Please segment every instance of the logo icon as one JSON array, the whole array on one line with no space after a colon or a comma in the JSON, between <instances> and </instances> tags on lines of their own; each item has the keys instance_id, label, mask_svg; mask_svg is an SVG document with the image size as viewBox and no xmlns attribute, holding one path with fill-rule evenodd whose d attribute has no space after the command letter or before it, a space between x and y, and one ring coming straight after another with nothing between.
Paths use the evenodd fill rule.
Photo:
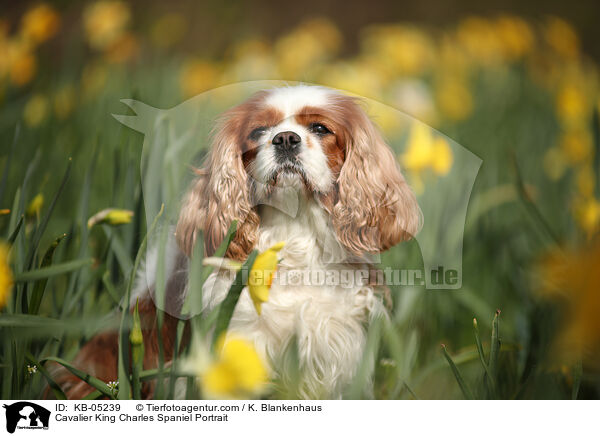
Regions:
<instances>
[{"instance_id":1,"label":"logo icon","mask_svg":"<svg viewBox=\"0 0 600 436\"><path fill-rule=\"evenodd\" d=\"M51 412L43 407L31 402L22 401L8 405L4 405L6 416L6 428L9 433L14 433L16 428L23 429L48 429L50 416Z\"/></svg>"}]
</instances>

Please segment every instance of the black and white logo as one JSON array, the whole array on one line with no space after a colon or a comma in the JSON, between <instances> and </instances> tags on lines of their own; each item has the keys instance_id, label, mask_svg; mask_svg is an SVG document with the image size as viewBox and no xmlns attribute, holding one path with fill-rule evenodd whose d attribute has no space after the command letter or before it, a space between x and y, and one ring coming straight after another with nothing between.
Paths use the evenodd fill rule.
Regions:
<instances>
[{"instance_id":1,"label":"black and white logo","mask_svg":"<svg viewBox=\"0 0 600 436\"><path fill-rule=\"evenodd\" d=\"M6 430L10 433L14 433L16 429L48 429L50 416L51 412L43 407L31 402L22 401L8 405L4 405L6 416Z\"/></svg>"}]
</instances>

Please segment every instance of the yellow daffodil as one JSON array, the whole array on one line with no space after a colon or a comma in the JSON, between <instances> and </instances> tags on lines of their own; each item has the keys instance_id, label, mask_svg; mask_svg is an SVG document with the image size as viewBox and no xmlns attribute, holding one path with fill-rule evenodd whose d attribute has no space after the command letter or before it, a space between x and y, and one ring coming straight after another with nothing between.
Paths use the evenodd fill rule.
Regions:
<instances>
[{"instance_id":1,"label":"yellow daffodil","mask_svg":"<svg viewBox=\"0 0 600 436\"><path fill-rule=\"evenodd\" d=\"M434 49L435 45L428 34L415 27L403 25L390 25L367 28L362 43L363 52L377 61L391 78L399 74L412 75L422 74L432 66L436 54Z\"/></svg>"},{"instance_id":2,"label":"yellow daffodil","mask_svg":"<svg viewBox=\"0 0 600 436\"><path fill-rule=\"evenodd\" d=\"M127 4L119 1L99 1L87 7L84 12L84 25L89 44L94 48L102 50L107 48L116 41L123 34L130 19L130 10Z\"/></svg>"},{"instance_id":3,"label":"yellow daffodil","mask_svg":"<svg viewBox=\"0 0 600 436\"><path fill-rule=\"evenodd\" d=\"M39 216L40 213L44 203L44 198L43 194L39 193L33 198L27 207L26 211L26 215L30 217L34 217Z\"/></svg>"},{"instance_id":4,"label":"yellow daffodil","mask_svg":"<svg viewBox=\"0 0 600 436\"><path fill-rule=\"evenodd\" d=\"M548 17L546 21L543 34L547 43L557 54L566 58L574 58L578 56L579 52L579 39L575 30L569 23L562 19L557 17Z\"/></svg>"},{"instance_id":5,"label":"yellow daffodil","mask_svg":"<svg viewBox=\"0 0 600 436\"><path fill-rule=\"evenodd\" d=\"M420 172L430 168L438 175L446 175L449 171L453 162L453 156L452 151L447 141L442 136L434 136L433 130L425 124L419 122L415 122L409 137L406 152L401 156L401 160L405 168L414 172Z\"/></svg>"},{"instance_id":6,"label":"yellow daffodil","mask_svg":"<svg viewBox=\"0 0 600 436\"><path fill-rule=\"evenodd\" d=\"M600 368L600 316L600 294L597 289L600 284L600 242L597 240L588 246L551 253L542 260L539 271L540 283L538 288L542 296L552 299L558 302L564 313L564 324L560 330L560 334L556 344L556 350L560 359L566 359L568 363L572 363L582 357L586 363L595 368Z\"/></svg>"},{"instance_id":7,"label":"yellow daffodil","mask_svg":"<svg viewBox=\"0 0 600 436\"><path fill-rule=\"evenodd\" d=\"M534 45L534 37L532 29L526 21L520 18L513 16L500 16L495 23L495 29L498 35L502 50L505 58L509 60L516 60L531 52Z\"/></svg>"},{"instance_id":8,"label":"yellow daffodil","mask_svg":"<svg viewBox=\"0 0 600 436\"><path fill-rule=\"evenodd\" d=\"M6 48L6 56L10 80L14 85L23 86L30 82L35 75L37 67L37 61L27 44L17 41L11 41Z\"/></svg>"},{"instance_id":9,"label":"yellow daffodil","mask_svg":"<svg viewBox=\"0 0 600 436\"><path fill-rule=\"evenodd\" d=\"M209 89L217 84L218 82L220 72L218 67L213 63L201 60L192 60L185 63L182 68L180 75L180 87L185 97L191 97Z\"/></svg>"},{"instance_id":10,"label":"yellow daffodil","mask_svg":"<svg viewBox=\"0 0 600 436\"><path fill-rule=\"evenodd\" d=\"M0 243L0 309L5 307L9 298L13 285L14 281L12 271L9 265L9 253L10 249L9 246L3 243Z\"/></svg>"},{"instance_id":11,"label":"yellow daffodil","mask_svg":"<svg viewBox=\"0 0 600 436\"><path fill-rule=\"evenodd\" d=\"M58 14L53 8L46 4L40 4L27 12L23 17L22 22L22 27L21 32L24 38L36 44L43 42L53 36L58 30L60 19Z\"/></svg>"},{"instance_id":12,"label":"yellow daffodil","mask_svg":"<svg viewBox=\"0 0 600 436\"><path fill-rule=\"evenodd\" d=\"M445 76L436 82L436 100L440 110L448 119L458 121L463 120L470 116L473 110L473 98L466 82L465 78L457 76Z\"/></svg>"},{"instance_id":13,"label":"yellow daffodil","mask_svg":"<svg viewBox=\"0 0 600 436\"><path fill-rule=\"evenodd\" d=\"M257 256L249 274L248 281L248 287L250 295L259 316L261 313L261 305L268 300L269 292L278 262L277 254L284 246L284 242L279 242Z\"/></svg>"},{"instance_id":14,"label":"yellow daffodil","mask_svg":"<svg viewBox=\"0 0 600 436\"><path fill-rule=\"evenodd\" d=\"M215 356L211 353L209 345L203 342L195 342L189 357L182 365L183 370L197 376L198 384L205 396L209 398L220 398L239 399L256 397L266 388L268 380L268 370L251 342L235 335L230 334L221 336L218 340L215 348L216 352Z\"/></svg>"},{"instance_id":15,"label":"yellow daffodil","mask_svg":"<svg viewBox=\"0 0 600 436\"><path fill-rule=\"evenodd\" d=\"M570 130L562 134L559 145L568 163L572 165L584 162L590 157L593 151L593 141L590 132L584 129L576 129L574 130Z\"/></svg>"},{"instance_id":16,"label":"yellow daffodil","mask_svg":"<svg viewBox=\"0 0 600 436\"><path fill-rule=\"evenodd\" d=\"M556 98L556 111L559 119L563 124L567 126L579 124L584 120L587 113L589 105L588 98L583 88L577 84L571 83L566 83L559 91Z\"/></svg>"},{"instance_id":17,"label":"yellow daffodil","mask_svg":"<svg viewBox=\"0 0 600 436\"><path fill-rule=\"evenodd\" d=\"M24 120L27 125L31 127L36 127L40 125L46 118L48 114L48 99L44 96L40 94L36 94L27 102L24 108L23 115Z\"/></svg>"},{"instance_id":18,"label":"yellow daffodil","mask_svg":"<svg viewBox=\"0 0 600 436\"><path fill-rule=\"evenodd\" d=\"M341 34L334 24L323 18L318 18L301 24L298 28L282 38L275 45L275 56L278 61L280 71L284 77L301 77L305 74L307 69L313 67L320 62L325 61L339 50L341 43Z\"/></svg>"},{"instance_id":19,"label":"yellow daffodil","mask_svg":"<svg viewBox=\"0 0 600 436\"><path fill-rule=\"evenodd\" d=\"M577 198L574 202L574 216L578 225L585 233L588 239L591 239L598 231L600 227L600 202L593 197L591 198Z\"/></svg>"},{"instance_id":20,"label":"yellow daffodil","mask_svg":"<svg viewBox=\"0 0 600 436\"><path fill-rule=\"evenodd\" d=\"M134 213L129 210L110 208L101 211L92 216L88 221L88 228L92 228L94 226L98 224L107 224L112 226L116 226L130 223L133 217Z\"/></svg>"}]
</instances>

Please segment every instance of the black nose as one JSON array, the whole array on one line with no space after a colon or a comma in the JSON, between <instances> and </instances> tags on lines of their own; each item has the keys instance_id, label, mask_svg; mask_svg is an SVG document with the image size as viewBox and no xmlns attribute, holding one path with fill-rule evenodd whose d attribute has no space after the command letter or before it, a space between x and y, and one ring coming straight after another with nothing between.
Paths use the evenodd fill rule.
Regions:
<instances>
[{"instance_id":1,"label":"black nose","mask_svg":"<svg viewBox=\"0 0 600 436\"><path fill-rule=\"evenodd\" d=\"M273 139L272 143L275 147L276 152L284 154L297 154L299 150L300 146L301 140L300 136L295 133L291 131L279 132Z\"/></svg>"}]
</instances>

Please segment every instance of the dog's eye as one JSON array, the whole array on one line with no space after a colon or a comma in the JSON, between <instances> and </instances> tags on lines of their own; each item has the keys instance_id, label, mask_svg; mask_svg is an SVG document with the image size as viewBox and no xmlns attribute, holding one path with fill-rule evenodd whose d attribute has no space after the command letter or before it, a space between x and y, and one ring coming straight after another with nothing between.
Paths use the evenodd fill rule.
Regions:
<instances>
[{"instance_id":1,"label":"dog's eye","mask_svg":"<svg viewBox=\"0 0 600 436\"><path fill-rule=\"evenodd\" d=\"M266 132L267 128L265 127L258 127L251 131L251 132L248 137L250 140L254 141L258 141L262 135Z\"/></svg>"},{"instance_id":2,"label":"dog's eye","mask_svg":"<svg viewBox=\"0 0 600 436\"><path fill-rule=\"evenodd\" d=\"M324 135L332 133L327 127L322 124L318 123L312 123L310 126L310 131L316 134L320 135Z\"/></svg>"}]
</instances>

